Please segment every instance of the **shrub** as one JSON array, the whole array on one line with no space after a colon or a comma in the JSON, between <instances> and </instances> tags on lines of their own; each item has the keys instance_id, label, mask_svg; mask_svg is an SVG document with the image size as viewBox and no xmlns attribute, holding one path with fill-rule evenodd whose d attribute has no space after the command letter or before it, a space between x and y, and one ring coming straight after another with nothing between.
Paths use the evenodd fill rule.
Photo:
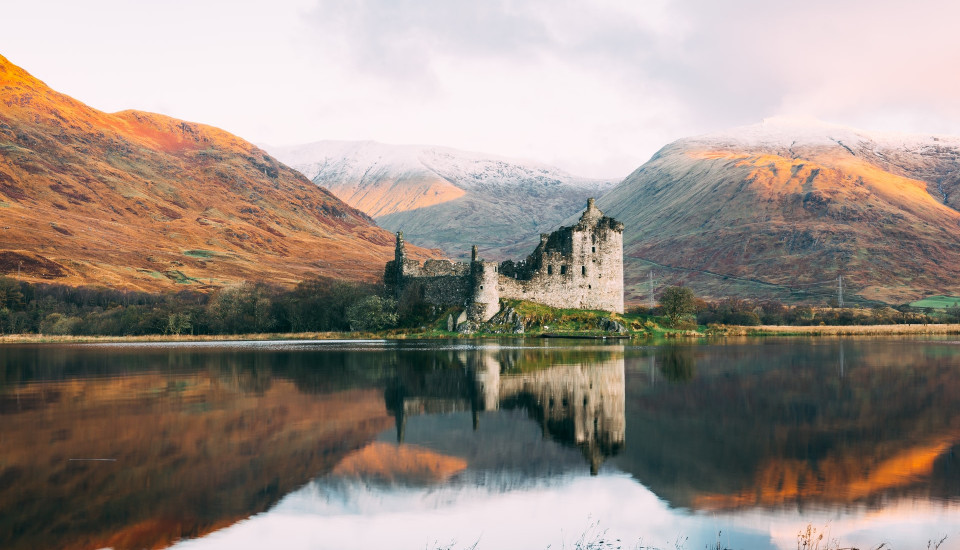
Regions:
<instances>
[{"instance_id":1,"label":"shrub","mask_svg":"<svg viewBox=\"0 0 960 550\"><path fill-rule=\"evenodd\" d=\"M376 331L397 326L398 317L396 309L397 305L394 300L374 295L363 298L346 309L346 318L352 331Z\"/></svg>"},{"instance_id":2,"label":"shrub","mask_svg":"<svg viewBox=\"0 0 960 550\"><path fill-rule=\"evenodd\" d=\"M79 317L69 317L59 313L51 313L45 318L41 324L41 333L52 335L67 335L76 334L78 328L82 321Z\"/></svg>"}]
</instances>

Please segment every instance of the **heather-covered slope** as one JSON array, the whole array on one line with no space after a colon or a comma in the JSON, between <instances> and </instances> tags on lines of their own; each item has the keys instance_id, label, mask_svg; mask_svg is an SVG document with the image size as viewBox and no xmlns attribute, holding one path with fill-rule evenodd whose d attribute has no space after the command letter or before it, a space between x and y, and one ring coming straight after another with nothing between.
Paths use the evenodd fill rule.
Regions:
<instances>
[{"instance_id":1,"label":"heather-covered slope","mask_svg":"<svg viewBox=\"0 0 960 550\"><path fill-rule=\"evenodd\" d=\"M648 295L647 272L653 268L661 284L682 281L709 296L740 295L821 301L836 290L836 278L841 274L849 292L867 299L900 303L930 292L951 294L960 291L960 217L954 192L960 181L960 138L893 135L863 132L817 122L771 119L759 125L736 129L727 133L684 139L668 145L597 202L605 213L625 223L625 266L628 301L640 301Z\"/></svg>"},{"instance_id":2,"label":"heather-covered slope","mask_svg":"<svg viewBox=\"0 0 960 550\"><path fill-rule=\"evenodd\" d=\"M78 285L91 284L156 291L183 284L199 287L224 285L244 280L265 280L289 285L314 273L339 278L372 280L380 275L385 261L393 256L393 238L367 217L244 140L216 128L144 112L102 113L52 89L0 56L0 272L30 280Z\"/></svg>"},{"instance_id":3,"label":"heather-covered slope","mask_svg":"<svg viewBox=\"0 0 960 550\"><path fill-rule=\"evenodd\" d=\"M478 245L481 254L492 259L523 257L537 245L540 233L554 231L566 217L581 211L586 198L598 196L614 185L612 181L581 178L549 166L438 147L391 145L369 142L322 141L301 146L269 149L277 158L300 171L318 185L327 188L344 201L374 217L379 225L392 231L403 230L407 240L419 245L439 248L452 257L467 258L472 244Z\"/></svg>"}]
</instances>

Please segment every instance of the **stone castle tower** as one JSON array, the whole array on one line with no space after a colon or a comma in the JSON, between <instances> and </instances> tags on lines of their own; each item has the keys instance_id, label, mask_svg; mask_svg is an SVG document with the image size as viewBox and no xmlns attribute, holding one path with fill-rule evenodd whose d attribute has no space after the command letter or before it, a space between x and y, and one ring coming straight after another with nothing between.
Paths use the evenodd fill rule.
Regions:
<instances>
[{"instance_id":1,"label":"stone castle tower","mask_svg":"<svg viewBox=\"0 0 960 550\"><path fill-rule=\"evenodd\" d=\"M399 296L412 285L423 292L423 298L439 306L463 306L472 320L485 322L498 312L501 298L527 300L558 308L597 309L622 313L624 309L623 294L623 224L602 214L591 197L577 224L542 235L540 244L526 259L518 262L510 260L500 263L479 260L475 246L469 263L440 260L427 260L423 265L406 257L402 233L398 231L395 258L386 265L385 282Z\"/></svg>"}]
</instances>

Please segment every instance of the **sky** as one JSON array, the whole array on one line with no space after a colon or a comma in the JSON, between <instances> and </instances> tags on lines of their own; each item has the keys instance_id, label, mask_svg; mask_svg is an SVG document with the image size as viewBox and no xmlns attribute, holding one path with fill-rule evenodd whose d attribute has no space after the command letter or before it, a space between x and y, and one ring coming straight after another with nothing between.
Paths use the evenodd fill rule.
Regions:
<instances>
[{"instance_id":1,"label":"sky","mask_svg":"<svg viewBox=\"0 0 960 550\"><path fill-rule=\"evenodd\" d=\"M56 89L104 111L139 109L218 126L257 144L292 145L327 139L374 140L387 143L439 145L553 164L581 176L618 178L627 175L672 140L755 123L772 116L802 116L872 130L960 135L960 31L960 3L951 1L809 0L803 2L735 0L472 0L166 0L160 3L114 0L4 1L0 54Z\"/></svg>"}]
</instances>

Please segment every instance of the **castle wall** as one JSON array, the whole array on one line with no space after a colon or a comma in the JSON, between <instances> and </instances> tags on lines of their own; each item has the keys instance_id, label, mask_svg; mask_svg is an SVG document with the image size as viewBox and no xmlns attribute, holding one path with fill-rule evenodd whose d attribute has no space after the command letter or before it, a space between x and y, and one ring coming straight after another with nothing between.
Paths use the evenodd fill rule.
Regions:
<instances>
[{"instance_id":1,"label":"castle wall","mask_svg":"<svg viewBox=\"0 0 960 550\"><path fill-rule=\"evenodd\" d=\"M592 309L623 313L623 224L604 216L591 198L578 223L541 236L541 243L533 253L521 262L506 261L500 264L479 260L474 246L471 263L457 263L446 260L428 260L423 264L406 258L402 233L398 233L395 260L388 263L385 272L385 283L393 288L398 298L407 287L416 284L422 289L424 299L440 306L465 306L470 319L479 322L487 321L498 312L500 298L527 300L558 308Z\"/></svg>"},{"instance_id":2,"label":"castle wall","mask_svg":"<svg viewBox=\"0 0 960 550\"><path fill-rule=\"evenodd\" d=\"M624 309L623 298L623 259L622 226L607 217L595 226L581 223L571 228L564 228L543 241L538 249L524 262L528 267L525 278L515 278L502 274L499 278L500 297L504 298L528 300L559 308L595 309L622 313Z\"/></svg>"},{"instance_id":3,"label":"castle wall","mask_svg":"<svg viewBox=\"0 0 960 550\"><path fill-rule=\"evenodd\" d=\"M403 264L401 283L401 292L411 285L418 285L422 290L424 299L434 305L449 307L464 307L469 301L472 294L472 288L470 282L470 265L463 263L455 263L448 260L428 260L422 265L415 261L405 260Z\"/></svg>"},{"instance_id":4,"label":"castle wall","mask_svg":"<svg viewBox=\"0 0 960 550\"><path fill-rule=\"evenodd\" d=\"M470 290L469 278L461 276L442 276L438 277L419 278L413 283L422 285L425 300L435 305L449 307L463 307L469 302Z\"/></svg>"}]
</instances>

